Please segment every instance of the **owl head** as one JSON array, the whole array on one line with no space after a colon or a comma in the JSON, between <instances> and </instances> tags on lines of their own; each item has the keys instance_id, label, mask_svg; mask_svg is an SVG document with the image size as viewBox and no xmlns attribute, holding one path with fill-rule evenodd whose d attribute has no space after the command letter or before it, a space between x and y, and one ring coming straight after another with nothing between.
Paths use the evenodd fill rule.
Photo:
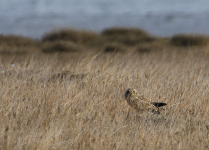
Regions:
<instances>
[{"instance_id":1,"label":"owl head","mask_svg":"<svg viewBox=\"0 0 209 150\"><path fill-rule=\"evenodd\" d=\"M125 93L125 97L126 99L131 96L134 95L138 94L137 93L137 91L136 90L132 88L128 88Z\"/></svg>"}]
</instances>

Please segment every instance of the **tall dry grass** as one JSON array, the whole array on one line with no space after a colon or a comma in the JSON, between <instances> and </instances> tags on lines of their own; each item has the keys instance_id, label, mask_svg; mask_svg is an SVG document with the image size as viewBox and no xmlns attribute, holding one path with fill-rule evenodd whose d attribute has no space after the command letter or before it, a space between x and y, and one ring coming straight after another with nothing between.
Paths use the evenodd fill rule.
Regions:
<instances>
[{"instance_id":1,"label":"tall dry grass","mask_svg":"<svg viewBox=\"0 0 209 150\"><path fill-rule=\"evenodd\" d=\"M123 54L111 54L99 53L95 55L82 55L70 58L66 57L65 63L59 64L59 54L52 57L40 56L29 57L21 62L11 61L5 62L0 64L0 145L1 149L108 149L189 149L209 149L209 95L208 91L209 79L209 58L197 50L190 51L176 51L140 54L135 52ZM127 104L124 98L125 90L130 87L136 88L139 93L152 101L167 102L168 104L165 110L161 112L161 115L152 114L151 112L138 113ZM84 76L81 78L71 78L73 75Z\"/></svg>"}]
</instances>

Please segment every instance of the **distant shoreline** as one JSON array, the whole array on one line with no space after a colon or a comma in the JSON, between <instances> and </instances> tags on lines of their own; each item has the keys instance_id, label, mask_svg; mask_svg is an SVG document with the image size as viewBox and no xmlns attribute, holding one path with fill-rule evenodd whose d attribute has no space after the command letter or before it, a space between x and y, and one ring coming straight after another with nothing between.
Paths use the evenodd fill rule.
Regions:
<instances>
[{"instance_id":1,"label":"distant shoreline","mask_svg":"<svg viewBox=\"0 0 209 150\"><path fill-rule=\"evenodd\" d=\"M174 49L176 50L181 49L187 49L187 47L200 47L203 49L208 45L209 41L209 37L205 35L201 34L178 34L171 37L167 37L153 36L143 30L139 28L127 28L113 27L105 29L101 33L85 30L69 29L55 30L44 34L41 39L34 39L22 36L12 35L0 35L0 54L29 54L33 52L52 53L61 53L65 52L70 53L79 52L100 52L102 51L108 53L117 52L121 53L134 51L132 52L146 53L164 51L166 47L167 50Z\"/></svg>"},{"instance_id":2,"label":"distant shoreline","mask_svg":"<svg viewBox=\"0 0 209 150\"><path fill-rule=\"evenodd\" d=\"M41 40L46 34L54 32L58 32L64 30L71 30L82 31L93 32L99 34L103 32L104 30L114 28L123 28L130 29L135 28L133 29L138 29L142 30L150 35L154 36L152 37L166 38L170 38L176 35L182 34L191 35L200 35L209 36L209 33L205 32L178 32L171 35L167 35L167 36L163 34L154 34L150 32L148 32L148 30L138 27L131 27L112 26L110 27L104 28L100 30L83 29L79 28L69 27L53 28L50 30L44 32L40 35L38 37L36 36L32 36L26 35L23 33L24 34L7 33L0 33L0 35L7 36L18 36L28 38L35 40ZM37 32L39 32L38 30Z\"/></svg>"}]
</instances>

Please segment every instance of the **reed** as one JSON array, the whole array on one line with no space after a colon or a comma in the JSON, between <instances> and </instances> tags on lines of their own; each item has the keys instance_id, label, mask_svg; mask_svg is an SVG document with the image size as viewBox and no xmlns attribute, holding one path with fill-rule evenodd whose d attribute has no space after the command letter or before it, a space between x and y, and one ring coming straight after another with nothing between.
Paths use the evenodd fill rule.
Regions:
<instances>
[{"instance_id":1,"label":"reed","mask_svg":"<svg viewBox=\"0 0 209 150\"><path fill-rule=\"evenodd\" d=\"M204 149L208 149L209 145L209 125L208 86L209 82L208 77L208 56L200 52L199 49L191 51L170 51L165 48L165 52L153 52L142 54L133 52L127 53L100 53L92 55L85 54L74 57L66 56L65 63L59 63L59 54L49 55L38 55L25 57L22 61L17 61L12 58L7 59L8 62L0 63L0 131L0 148L5 149L115 149ZM137 89L139 94L144 96L151 101L168 103L165 109L160 115L147 112L138 113L127 104L124 95L127 88L131 87ZM53 82L49 81L53 78Z\"/></svg>"}]
</instances>

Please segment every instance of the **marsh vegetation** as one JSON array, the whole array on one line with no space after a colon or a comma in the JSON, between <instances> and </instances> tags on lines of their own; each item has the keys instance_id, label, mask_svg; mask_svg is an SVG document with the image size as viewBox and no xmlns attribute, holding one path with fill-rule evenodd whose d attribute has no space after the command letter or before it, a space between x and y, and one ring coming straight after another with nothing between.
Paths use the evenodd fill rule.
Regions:
<instances>
[{"instance_id":1,"label":"marsh vegetation","mask_svg":"<svg viewBox=\"0 0 209 150\"><path fill-rule=\"evenodd\" d=\"M90 38L86 35L89 31L79 31L70 29L65 35L64 30L48 33L40 40L35 40L22 37L18 40L7 36L1 36L0 47L0 88L0 141L1 149L209 149L209 98L209 72L208 68L209 61L208 48L207 44L199 44L183 46L176 45L172 38L168 38L152 37L148 34L142 33L146 40L142 40L131 38L124 45L124 39L115 39L114 32L110 35L109 30L101 33L90 33ZM166 102L167 106L159 116L150 112L138 113L128 105L124 97L125 91L130 87L137 89L139 93L151 101L160 102ZM71 32L79 37L77 40L67 36ZM125 29L126 32L122 33L117 30L116 34L125 34L130 29ZM57 50L63 45L65 50ZM127 36L122 37L128 39L132 32ZM76 48L71 52L71 46ZM18 53L21 49L25 53ZM115 47L110 50L106 47ZM117 51L117 47L123 50ZM207 37L202 40L206 41Z\"/></svg>"}]
</instances>

